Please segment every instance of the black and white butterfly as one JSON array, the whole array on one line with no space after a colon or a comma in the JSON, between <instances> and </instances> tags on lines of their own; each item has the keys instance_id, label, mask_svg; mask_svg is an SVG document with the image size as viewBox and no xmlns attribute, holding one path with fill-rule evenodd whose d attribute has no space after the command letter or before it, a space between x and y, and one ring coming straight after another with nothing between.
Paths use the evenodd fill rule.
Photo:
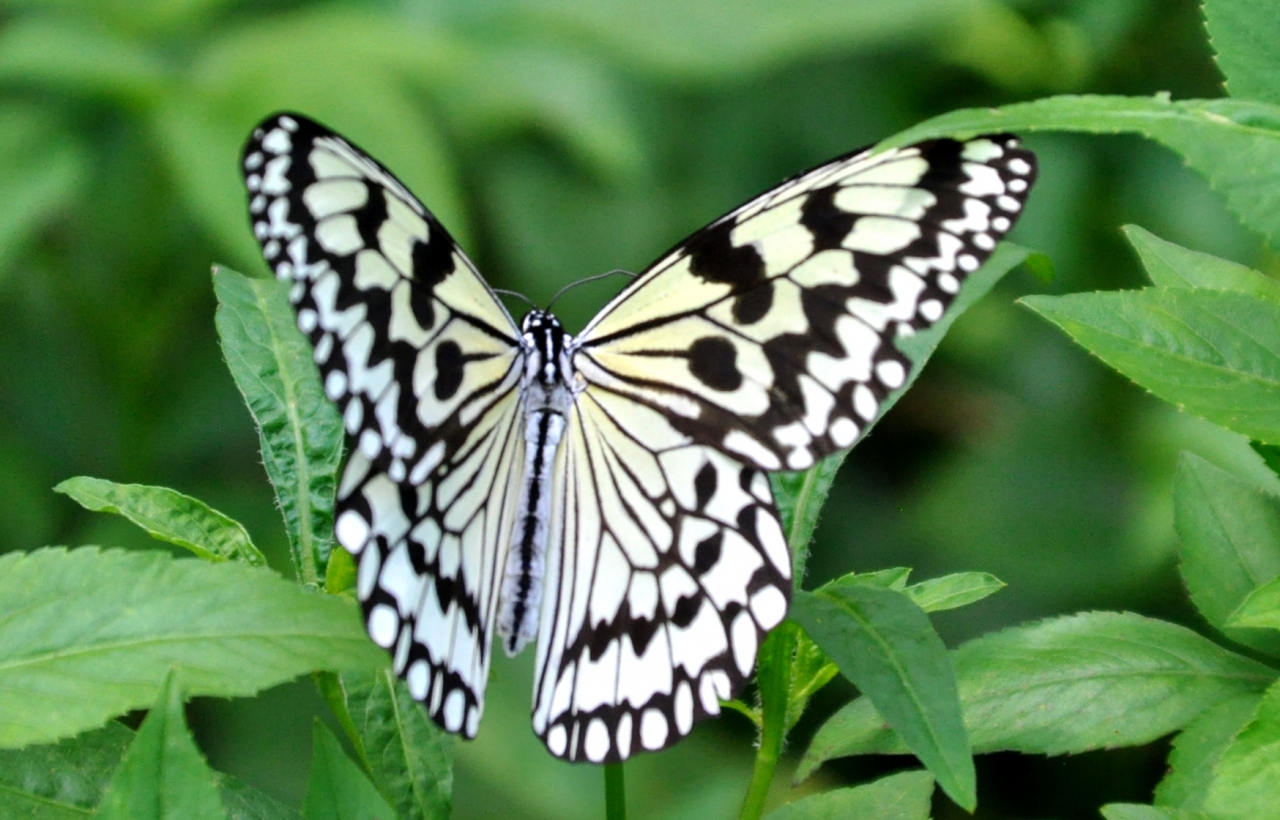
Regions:
<instances>
[{"instance_id":1,"label":"black and white butterfly","mask_svg":"<svg viewBox=\"0 0 1280 820\"><path fill-rule=\"evenodd\" d=\"M357 590L372 640L392 653L395 671L443 728L473 737L481 716L495 633L510 654L537 638L532 725L554 756L605 763L672 745L739 691L751 673L760 641L786 616L793 581L788 549L765 472L807 469L816 460L855 443L911 366L894 341L938 321L962 285L1013 226L1036 175L1035 158L1008 135L934 140L880 153L857 152L798 175L727 214L678 245L635 279L574 338L548 313L534 309L517 324L439 222L390 172L347 140L298 114L277 114L256 128L242 155L254 231L276 276L288 282L299 326L312 342L326 392L341 411L351 450L337 494L336 536L358 562Z\"/></svg>"}]
</instances>

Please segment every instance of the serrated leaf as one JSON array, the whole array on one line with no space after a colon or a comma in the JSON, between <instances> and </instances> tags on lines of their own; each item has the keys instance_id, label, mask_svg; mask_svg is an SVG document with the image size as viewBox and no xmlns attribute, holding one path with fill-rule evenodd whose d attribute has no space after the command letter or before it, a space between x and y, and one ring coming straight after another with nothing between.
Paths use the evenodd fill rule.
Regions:
<instances>
[{"instance_id":1,"label":"serrated leaf","mask_svg":"<svg viewBox=\"0 0 1280 820\"><path fill-rule=\"evenodd\" d=\"M1156 788L1154 801L1156 805L1193 810L1202 809L1218 760L1240 731L1252 718L1262 697L1257 694L1248 694L1226 700L1208 709L1194 720L1174 739L1168 762L1168 772Z\"/></svg>"},{"instance_id":2,"label":"serrated leaf","mask_svg":"<svg viewBox=\"0 0 1280 820\"><path fill-rule=\"evenodd\" d=\"M349 759L332 733L324 724L317 720L314 725L313 738L313 761L304 804L303 815L306 820L396 820L396 814L356 764Z\"/></svg>"},{"instance_id":3,"label":"serrated leaf","mask_svg":"<svg viewBox=\"0 0 1280 820\"><path fill-rule=\"evenodd\" d=\"M169 488L134 484L119 484L106 480L82 476L66 480L55 486L53 490L67 495L89 510L119 514L136 524L156 539L182 547L202 558L215 561L238 560L253 566L266 566L265 558L252 542L248 533L241 524L198 500Z\"/></svg>"},{"instance_id":4,"label":"serrated leaf","mask_svg":"<svg viewBox=\"0 0 1280 820\"><path fill-rule=\"evenodd\" d=\"M386 664L386 655L367 639L355 603L307 592L268 571L229 562L214 564L194 559L175 559L166 553L109 551L88 547L69 551L56 548L0 556L0 727L0 748L50 742L101 725L109 717L147 705L170 668L177 666L181 685L190 695L245 696L317 669L376 669Z\"/></svg>"},{"instance_id":5,"label":"serrated leaf","mask_svg":"<svg viewBox=\"0 0 1280 820\"><path fill-rule=\"evenodd\" d=\"M803 580L807 562L808 546L836 474L848 451L844 451L822 460L808 470L800 473L774 472L768 475L793 558L793 577L797 587ZM1003 276L1027 258L1029 250L1007 242L1002 242L984 264L967 278L951 307L935 325L910 337L898 340L898 347L913 363L903 387L890 393L881 405L879 414L863 432L864 437L912 385L952 324L969 307L988 293Z\"/></svg>"},{"instance_id":6,"label":"serrated leaf","mask_svg":"<svg viewBox=\"0 0 1280 820\"><path fill-rule=\"evenodd\" d=\"M1206 0L1203 5L1210 41L1216 54L1216 62L1226 78L1226 89L1231 96L1280 103L1280 59L1275 46L1280 40L1280 19L1272 6L1244 0Z\"/></svg>"},{"instance_id":7,"label":"serrated leaf","mask_svg":"<svg viewBox=\"0 0 1280 820\"><path fill-rule=\"evenodd\" d=\"M1187 249L1162 239L1136 225L1126 225L1121 229L1137 253L1153 284L1164 287L1183 288L1204 288L1218 290L1230 290L1280 300L1280 284L1261 273L1239 264L1204 253Z\"/></svg>"},{"instance_id":8,"label":"serrated leaf","mask_svg":"<svg viewBox=\"0 0 1280 820\"><path fill-rule=\"evenodd\" d=\"M282 510L298 575L306 583L324 583L323 572L333 547L333 508L337 472L342 458L343 432L337 410L324 395L310 345L297 328L282 282L251 279L226 269L214 268L214 287L219 303L216 314L217 329L226 361L258 427L264 464Z\"/></svg>"},{"instance_id":9,"label":"serrated leaf","mask_svg":"<svg viewBox=\"0 0 1280 820\"><path fill-rule=\"evenodd\" d=\"M1192 413L1266 443L1280 443L1280 302L1240 293L1197 289L1153 288L1139 291L1025 297L1022 302L1058 326L1097 357L1152 393Z\"/></svg>"},{"instance_id":10,"label":"serrated leaf","mask_svg":"<svg viewBox=\"0 0 1280 820\"><path fill-rule=\"evenodd\" d=\"M910 771L888 776L862 786L837 789L803 798L783 806L767 815L766 820L844 820L851 817L860 820L929 820L934 779L928 772Z\"/></svg>"},{"instance_id":11,"label":"serrated leaf","mask_svg":"<svg viewBox=\"0 0 1280 820\"><path fill-rule=\"evenodd\" d=\"M902 593L863 584L829 584L812 593L799 592L793 600L791 616L879 710L955 802L971 811L976 803L973 763L948 652L924 613Z\"/></svg>"},{"instance_id":12,"label":"serrated leaf","mask_svg":"<svg viewBox=\"0 0 1280 820\"><path fill-rule=\"evenodd\" d=\"M1280 190L1261 169L1280 167L1280 107L1249 100L1223 99L1173 101L1165 93L1150 98L1094 95L1064 95L996 108L967 109L950 112L903 131L883 143L886 147L908 145L920 140L941 136L967 137L985 133L1050 131L1106 134L1136 133L1161 143L1184 157L1188 165L1206 177L1211 187L1225 197L1228 207L1247 226L1271 240L1280 232Z\"/></svg>"},{"instance_id":13,"label":"serrated leaf","mask_svg":"<svg viewBox=\"0 0 1280 820\"><path fill-rule=\"evenodd\" d=\"M1194 604L1209 622L1231 638L1264 651L1280 652L1280 636L1268 632L1230 627L1231 616L1257 588L1280 575L1280 500L1193 454L1184 452L1179 459L1174 484L1175 525L1179 540L1180 570Z\"/></svg>"},{"instance_id":14,"label":"serrated leaf","mask_svg":"<svg viewBox=\"0 0 1280 820\"><path fill-rule=\"evenodd\" d=\"M961 607L982 600L1007 586L992 574L979 572L964 572L952 574L906 586L903 591L919 607L926 612L942 611Z\"/></svg>"},{"instance_id":15,"label":"serrated leaf","mask_svg":"<svg viewBox=\"0 0 1280 820\"><path fill-rule=\"evenodd\" d=\"M1187 725L1206 709L1235 696L1263 691L1277 677L1275 670L1222 648L1184 627L1130 613L1084 613L1005 630L970 641L952 652L956 679L970 740L975 753L1010 751L1053 755L1144 744ZM860 698L842 708L819 729L798 768L796 779L804 779L826 760L854 754L902 754L908 751L867 698Z\"/></svg>"},{"instance_id":16,"label":"serrated leaf","mask_svg":"<svg viewBox=\"0 0 1280 820\"><path fill-rule=\"evenodd\" d=\"M1215 774L1205 798L1205 809L1211 812L1246 816L1254 820L1273 820L1280 817L1280 685L1274 685L1262 698L1251 720L1222 754L1215 767Z\"/></svg>"},{"instance_id":17,"label":"serrated leaf","mask_svg":"<svg viewBox=\"0 0 1280 820\"><path fill-rule=\"evenodd\" d=\"M155 703L136 734L103 797L95 816L99 820L226 820L215 783L214 775L197 748L186 725L183 698L174 673L165 676Z\"/></svg>"},{"instance_id":18,"label":"serrated leaf","mask_svg":"<svg viewBox=\"0 0 1280 820\"><path fill-rule=\"evenodd\" d=\"M411 697L404 682L388 670L373 673L348 673L340 676L349 713L359 737L374 779L380 790L394 805L403 820L447 820L452 804L452 751L455 739L432 722L421 705Z\"/></svg>"}]
</instances>

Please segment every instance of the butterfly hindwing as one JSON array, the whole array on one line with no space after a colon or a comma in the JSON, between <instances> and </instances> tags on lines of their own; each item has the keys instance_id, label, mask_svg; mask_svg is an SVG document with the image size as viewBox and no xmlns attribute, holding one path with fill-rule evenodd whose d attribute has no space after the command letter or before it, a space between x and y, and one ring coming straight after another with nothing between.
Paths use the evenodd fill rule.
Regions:
<instances>
[{"instance_id":1,"label":"butterfly hindwing","mask_svg":"<svg viewBox=\"0 0 1280 820\"><path fill-rule=\"evenodd\" d=\"M939 139L873 154L862 152L822 165L752 200L681 243L619 294L580 335L575 363L587 380L628 395L666 413L691 437L764 469L805 470L819 458L852 445L876 417L886 394L904 384L911 364L895 345L896 338L927 327L943 315L967 274L977 269L1015 222L1035 175L1035 157L1007 134L962 141Z\"/></svg>"},{"instance_id":2,"label":"butterfly hindwing","mask_svg":"<svg viewBox=\"0 0 1280 820\"><path fill-rule=\"evenodd\" d=\"M720 700L735 697L751 673L760 641L786 614L791 593L790 558L765 474L714 449L691 442L646 406L590 386L576 401L559 457L551 539L563 549L549 552L535 677L534 728L553 754L574 761L617 762L637 751L664 749L689 733L693 726L720 711Z\"/></svg>"}]
</instances>

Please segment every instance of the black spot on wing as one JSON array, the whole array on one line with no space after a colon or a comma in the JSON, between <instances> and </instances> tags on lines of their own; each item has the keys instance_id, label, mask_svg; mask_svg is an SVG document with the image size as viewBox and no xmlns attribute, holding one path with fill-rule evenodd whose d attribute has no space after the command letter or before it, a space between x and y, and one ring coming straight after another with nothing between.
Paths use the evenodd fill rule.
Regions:
<instances>
[{"instance_id":1,"label":"black spot on wing","mask_svg":"<svg viewBox=\"0 0 1280 820\"><path fill-rule=\"evenodd\" d=\"M691 373L701 382L712 389L728 392L738 389L743 381L743 377L736 364L736 347L728 340L719 336L707 336L694 341L687 354Z\"/></svg>"},{"instance_id":2,"label":"black spot on wing","mask_svg":"<svg viewBox=\"0 0 1280 820\"><path fill-rule=\"evenodd\" d=\"M703 575L715 566L721 556L723 540L723 531L717 530L716 532L697 544L695 548L695 559L693 568L698 575Z\"/></svg>"},{"instance_id":3,"label":"black spot on wing","mask_svg":"<svg viewBox=\"0 0 1280 820\"><path fill-rule=\"evenodd\" d=\"M708 461L696 474L694 483L696 499L696 508L701 511L714 495L717 485L717 469Z\"/></svg>"},{"instance_id":4,"label":"black spot on wing","mask_svg":"<svg viewBox=\"0 0 1280 820\"><path fill-rule=\"evenodd\" d=\"M734 297L731 310L734 320L741 325L751 325L765 317L773 304L774 290L773 282L765 280Z\"/></svg>"},{"instance_id":5,"label":"black spot on wing","mask_svg":"<svg viewBox=\"0 0 1280 820\"><path fill-rule=\"evenodd\" d=\"M388 218L389 214L386 198L388 194L383 187L370 181L365 181L367 192L365 205L350 212L355 219L356 225L364 247L373 248L380 247L378 234Z\"/></svg>"},{"instance_id":6,"label":"black spot on wing","mask_svg":"<svg viewBox=\"0 0 1280 820\"><path fill-rule=\"evenodd\" d=\"M465 362L460 346L452 340L445 340L436 347L436 378L434 387L435 397L439 400L444 401L450 399L457 391L462 384Z\"/></svg>"},{"instance_id":7,"label":"black spot on wing","mask_svg":"<svg viewBox=\"0 0 1280 820\"><path fill-rule=\"evenodd\" d=\"M703 603L703 598L699 595L697 596L683 597L679 599L671 615L671 623L682 629L688 627L693 621Z\"/></svg>"},{"instance_id":8,"label":"black spot on wing","mask_svg":"<svg viewBox=\"0 0 1280 820\"><path fill-rule=\"evenodd\" d=\"M824 250L841 248L843 241L851 231L856 220L856 216L837 207L833 199L840 189L834 185L812 191L802 205L800 222L813 236L815 253Z\"/></svg>"},{"instance_id":9,"label":"black spot on wing","mask_svg":"<svg viewBox=\"0 0 1280 820\"><path fill-rule=\"evenodd\" d=\"M688 249L690 260L690 268L693 274L708 282L728 284L738 288L749 287L763 280L765 275L764 261L752 246L734 246L729 238L734 225L731 220L707 229L689 242Z\"/></svg>"},{"instance_id":10,"label":"black spot on wing","mask_svg":"<svg viewBox=\"0 0 1280 820\"><path fill-rule=\"evenodd\" d=\"M437 221L431 218L428 222L428 238L427 242L415 241L411 252L414 278L419 284L428 288L434 288L456 269L453 254L454 244Z\"/></svg>"}]
</instances>

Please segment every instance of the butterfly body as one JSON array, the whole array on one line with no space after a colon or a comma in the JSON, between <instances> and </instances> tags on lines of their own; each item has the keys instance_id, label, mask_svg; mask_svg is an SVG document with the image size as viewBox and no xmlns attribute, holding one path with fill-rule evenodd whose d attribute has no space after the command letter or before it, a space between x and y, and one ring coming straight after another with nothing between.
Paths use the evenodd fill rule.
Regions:
<instances>
[{"instance_id":1,"label":"butterfly body","mask_svg":"<svg viewBox=\"0 0 1280 820\"><path fill-rule=\"evenodd\" d=\"M673 248L630 283L574 338L548 313L533 310L518 326L441 224L389 171L344 138L297 114L277 114L255 129L242 157L251 221L267 262L289 287L300 329L310 338L327 395L340 409L350 450L336 495L335 537L357 560L357 592L371 639L390 652L393 669L440 726L472 738L478 729L495 635L510 654L536 640L532 727L554 755L571 761L614 762L676 742L743 689L762 640L786 615L794 582L787 542L767 477L768 470L800 470L855 442L877 417L887 395L904 385L911 365L896 340L934 323L1017 218L1035 176L1035 158L1008 135L933 140L880 153L856 152L800 174L735 209Z\"/></svg>"},{"instance_id":2,"label":"butterfly body","mask_svg":"<svg viewBox=\"0 0 1280 820\"><path fill-rule=\"evenodd\" d=\"M574 376L571 356L567 353L573 341L556 318L547 312L534 310L522 322L521 346L524 358L524 376L520 391L525 421L525 459L522 488L517 507L519 513L507 562L499 607L498 631L508 655L516 655L537 633L537 613L541 601L551 510L553 469L573 399Z\"/></svg>"}]
</instances>

